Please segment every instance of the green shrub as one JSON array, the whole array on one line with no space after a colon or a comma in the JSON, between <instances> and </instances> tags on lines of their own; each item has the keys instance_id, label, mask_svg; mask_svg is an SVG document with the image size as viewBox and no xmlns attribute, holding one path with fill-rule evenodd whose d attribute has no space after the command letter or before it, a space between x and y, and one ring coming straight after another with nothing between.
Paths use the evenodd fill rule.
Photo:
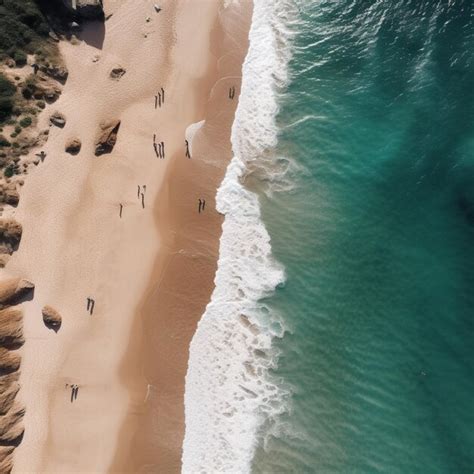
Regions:
<instances>
[{"instance_id":1,"label":"green shrub","mask_svg":"<svg viewBox=\"0 0 474 474\"><path fill-rule=\"evenodd\" d=\"M0 135L0 147L10 147L11 145L11 144L7 139L7 138L2 135Z\"/></svg>"},{"instance_id":2,"label":"green shrub","mask_svg":"<svg viewBox=\"0 0 474 474\"><path fill-rule=\"evenodd\" d=\"M16 87L7 77L0 73L0 122L5 122L11 114L13 110L13 97L16 91Z\"/></svg>"},{"instance_id":3,"label":"green shrub","mask_svg":"<svg viewBox=\"0 0 474 474\"><path fill-rule=\"evenodd\" d=\"M41 100L36 103L36 105L37 105L39 109L44 109L45 107L45 102Z\"/></svg>"},{"instance_id":4,"label":"green shrub","mask_svg":"<svg viewBox=\"0 0 474 474\"><path fill-rule=\"evenodd\" d=\"M20 134L22 130L22 127L20 125L16 125L14 131L15 129L15 133Z\"/></svg>"},{"instance_id":5,"label":"green shrub","mask_svg":"<svg viewBox=\"0 0 474 474\"><path fill-rule=\"evenodd\" d=\"M21 119L19 123L20 123L21 127L25 128L30 126L32 123L32 118L28 116Z\"/></svg>"},{"instance_id":6,"label":"green shrub","mask_svg":"<svg viewBox=\"0 0 474 474\"><path fill-rule=\"evenodd\" d=\"M20 146L18 142L13 142L12 145L13 148L19 148Z\"/></svg>"},{"instance_id":7,"label":"green shrub","mask_svg":"<svg viewBox=\"0 0 474 474\"><path fill-rule=\"evenodd\" d=\"M14 52L13 57L17 66L23 66L26 64L27 60L27 55L22 51L18 50Z\"/></svg>"},{"instance_id":8,"label":"green shrub","mask_svg":"<svg viewBox=\"0 0 474 474\"><path fill-rule=\"evenodd\" d=\"M18 133L14 132L13 131L10 135L11 138L16 138L18 135Z\"/></svg>"},{"instance_id":9,"label":"green shrub","mask_svg":"<svg viewBox=\"0 0 474 474\"><path fill-rule=\"evenodd\" d=\"M11 164L7 166L4 171L4 176L8 178L12 177L14 174L14 165Z\"/></svg>"}]
</instances>

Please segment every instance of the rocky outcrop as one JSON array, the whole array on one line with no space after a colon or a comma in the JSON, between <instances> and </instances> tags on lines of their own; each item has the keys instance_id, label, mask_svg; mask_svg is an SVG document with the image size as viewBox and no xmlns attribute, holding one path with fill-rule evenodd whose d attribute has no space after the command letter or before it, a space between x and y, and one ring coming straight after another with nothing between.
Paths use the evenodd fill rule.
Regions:
<instances>
[{"instance_id":1,"label":"rocky outcrop","mask_svg":"<svg viewBox=\"0 0 474 474\"><path fill-rule=\"evenodd\" d=\"M71 11L75 13L79 16L84 19L91 20L104 20L104 13L103 9L102 0L63 0L64 5Z\"/></svg>"},{"instance_id":2,"label":"rocky outcrop","mask_svg":"<svg viewBox=\"0 0 474 474\"><path fill-rule=\"evenodd\" d=\"M24 344L23 329L23 323L22 325L23 318L22 311L14 308L7 308L0 311L0 346L8 349L13 348L15 349L20 347Z\"/></svg>"},{"instance_id":3,"label":"rocky outcrop","mask_svg":"<svg viewBox=\"0 0 474 474\"><path fill-rule=\"evenodd\" d=\"M116 143L117 139L118 132L121 124L120 120L114 120L102 123L100 127L100 133L99 137L96 142L95 147L95 155L98 156L109 153L111 153Z\"/></svg>"},{"instance_id":4,"label":"rocky outcrop","mask_svg":"<svg viewBox=\"0 0 474 474\"><path fill-rule=\"evenodd\" d=\"M32 295L34 288L34 284L29 281L25 279L19 278L10 278L0 282L0 309L23 302L27 298Z\"/></svg>"},{"instance_id":5,"label":"rocky outcrop","mask_svg":"<svg viewBox=\"0 0 474 474\"><path fill-rule=\"evenodd\" d=\"M81 142L78 138L75 138L71 139L66 143L65 150L68 154L76 155L80 152L81 148Z\"/></svg>"},{"instance_id":6,"label":"rocky outcrop","mask_svg":"<svg viewBox=\"0 0 474 474\"><path fill-rule=\"evenodd\" d=\"M0 348L0 377L18 371L20 366L21 358L17 352L8 350L4 348ZM3 393L4 391L0 385L0 393Z\"/></svg>"},{"instance_id":7,"label":"rocky outcrop","mask_svg":"<svg viewBox=\"0 0 474 474\"><path fill-rule=\"evenodd\" d=\"M15 399L20 388L19 381L21 359L17 349L24 345L23 328L23 313L19 306L11 306L21 303L32 292L34 285L27 280L19 278L10 278L0 281L0 470L1 474L11 472L13 451L22 441L24 430L22 419L25 412L24 407Z\"/></svg>"},{"instance_id":8,"label":"rocky outcrop","mask_svg":"<svg viewBox=\"0 0 474 474\"><path fill-rule=\"evenodd\" d=\"M45 325L48 329L54 330L56 333L60 329L62 322L62 318L58 311L57 311L49 305L45 305L42 310L43 321Z\"/></svg>"},{"instance_id":9,"label":"rocky outcrop","mask_svg":"<svg viewBox=\"0 0 474 474\"><path fill-rule=\"evenodd\" d=\"M11 254L18 249L19 244L21 239L22 231L22 226L18 222L13 219L7 219L0 219L0 254Z\"/></svg>"},{"instance_id":10,"label":"rocky outcrop","mask_svg":"<svg viewBox=\"0 0 474 474\"><path fill-rule=\"evenodd\" d=\"M62 128L64 127L66 123L66 119L63 114L59 112L55 112L50 116L50 120L49 118L51 124L57 127Z\"/></svg>"},{"instance_id":11,"label":"rocky outcrop","mask_svg":"<svg viewBox=\"0 0 474 474\"><path fill-rule=\"evenodd\" d=\"M113 69L112 70L110 73L110 77L115 80L119 80L126 72L127 71L123 68L121 67L117 67Z\"/></svg>"},{"instance_id":12,"label":"rocky outcrop","mask_svg":"<svg viewBox=\"0 0 474 474\"><path fill-rule=\"evenodd\" d=\"M7 204L13 206L17 206L19 201L19 194L16 188L16 183L11 183L8 185L0 186L0 203Z\"/></svg>"},{"instance_id":13,"label":"rocky outcrop","mask_svg":"<svg viewBox=\"0 0 474 474\"><path fill-rule=\"evenodd\" d=\"M63 84L65 84L66 81L68 77L68 71L66 67L60 66L52 66L40 65L39 68L40 71L54 79L59 82Z\"/></svg>"}]
</instances>

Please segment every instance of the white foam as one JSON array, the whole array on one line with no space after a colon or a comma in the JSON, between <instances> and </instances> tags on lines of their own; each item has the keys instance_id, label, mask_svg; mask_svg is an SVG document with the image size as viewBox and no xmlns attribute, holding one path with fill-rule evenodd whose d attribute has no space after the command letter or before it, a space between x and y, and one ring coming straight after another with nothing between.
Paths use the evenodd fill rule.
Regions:
<instances>
[{"instance_id":1,"label":"white foam","mask_svg":"<svg viewBox=\"0 0 474 474\"><path fill-rule=\"evenodd\" d=\"M284 271L271 255L270 238L261 219L258 196L244 187L241 181L251 163L257 167L266 154L277 142L276 114L278 110L277 99L278 88L286 84L289 55L288 35L285 25L286 2L282 0L255 0L249 50L243 66L242 88L231 137L234 155L217 195L217 209L225 215L220 243L220 255L213 294L191 343L185 393L185 418L186 426L182 460L184 473L210 472L249 473L257 442L257 436L264 422L285 410L282 390L272 380L267 371L276 362L271 340L282 335L281 325L274 325L275 317L261 301L284 281Z\"/></svg>"}]
</instances>

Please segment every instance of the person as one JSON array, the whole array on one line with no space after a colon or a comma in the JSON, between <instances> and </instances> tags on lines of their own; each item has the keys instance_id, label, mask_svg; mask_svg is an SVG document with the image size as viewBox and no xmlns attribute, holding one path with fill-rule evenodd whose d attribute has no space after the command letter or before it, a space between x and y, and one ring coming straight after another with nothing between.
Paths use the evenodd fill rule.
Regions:
<instances>
[{"instance_id":1,"label":"person","mask_svg":"<svg viewBox=\"0 0 474 474\"><path fill-rule=\"evenodd\" d=\"M198 207L198 211L199 213L201 212L202 200L200 199L198 199L199 203Z\"/></svg>"},{"instance_id":2,"label":"person","mask_svg":"<svg viewBox=\"0 0 474 474\"><path fill-rule=\"evenodd\" d=\"M203 212L205 208L205 204L206 202L204 199L202 202L202 210Z\"/></svg>"},{"instance_id":3,"label":"person","mask_svg":"<svg viewBox=\"0 0 474 474\"><path fill-rule=\"evenodd\" d=\"M119 215L121 219L122 216L123 206L120 202L120 208Z\"/></svg>"},{"instance_id":4,"label":"person","mask_svg":"<svg viewBox=\"0 0 474 474\"><path fill-rule=\"evenodd\" d=\"M95 300L93 299L91 299L90 315L91 314L92 316L94 308L95 304Z\"/></svg>"},{"instance_id":5,"label":"person","mask_svg":"<svg viewBox=\"0 0 474 474\"><path fill-rule=\"evenodd\" d=\"M144 197L144 193L141 193L142 208L144 209L145 208Z\"/></svg>"},{"instance_id":6,"label":"person","mask_svg":"<svg viewBox=\"0 0 474 474\"><path fill-rule=\"evenodd\" d=\"M189 150L189 144L188 140L185 140L186 151L185 155L187 158L191 158Z\"/></svg>"}]
</instances>

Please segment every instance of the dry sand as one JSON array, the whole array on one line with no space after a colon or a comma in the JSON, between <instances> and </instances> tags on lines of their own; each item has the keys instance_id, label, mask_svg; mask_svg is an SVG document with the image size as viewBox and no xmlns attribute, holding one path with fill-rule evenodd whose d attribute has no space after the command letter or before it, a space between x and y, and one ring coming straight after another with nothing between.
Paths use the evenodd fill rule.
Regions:
<instances>
[{"instance_id":1,"label":"dry sand","mask_svg":"<svg viewBox=\"0 0 474 474\"><path fill-rule=\"evenodd\" d=\"M45 148L47 159L27 178L15 217L24 226L20 249L13 255L4 273L29 279L36 284L34 299L24 304L25 340L22 355L20 400L26 407L24 440L14 455L14 472L179 472L184 431L183 393L189 342L212 291L222 217L214 209L214 196L231 156L229 134L239 93L241 66L246 51L251 9L250 1L243 0L244 5L216 0L167 0L160 2L163 12L155 13L152 0L104 0L105 12L114 14L104 25L92 24L84 31L80 45L62 44L62 50L70 75L60 99L40 116L44 123L55 109L67 116L65 129L53 128ZM112 154L94 157L94 142L102 120L121 119L117 143ZM40 309L49 304L62 315L62 325L57 334L44 326ZM193 139L191 160L185 157L184 136L189 124L206 120ZM74 157L64 152L65 143L73 137L82 140L82 151ZM166 145L166 160L157 159L152 147L153 134ZM154 95L163 87L166 92L164 107L154 110ZM117 66L127 71L119 81L112 80L108 73ZM137 195L137 186L146 186L144 210ZM79 385L78 399L70 403L70 384ZM86 311L86 297L95 298L94 315ZM205 212L198 214L198 198L206 199ZM228 100L228 88L236 86L235 100ZM120 203L124 214L119 217Z\"/></svg>"}]
</instances>

